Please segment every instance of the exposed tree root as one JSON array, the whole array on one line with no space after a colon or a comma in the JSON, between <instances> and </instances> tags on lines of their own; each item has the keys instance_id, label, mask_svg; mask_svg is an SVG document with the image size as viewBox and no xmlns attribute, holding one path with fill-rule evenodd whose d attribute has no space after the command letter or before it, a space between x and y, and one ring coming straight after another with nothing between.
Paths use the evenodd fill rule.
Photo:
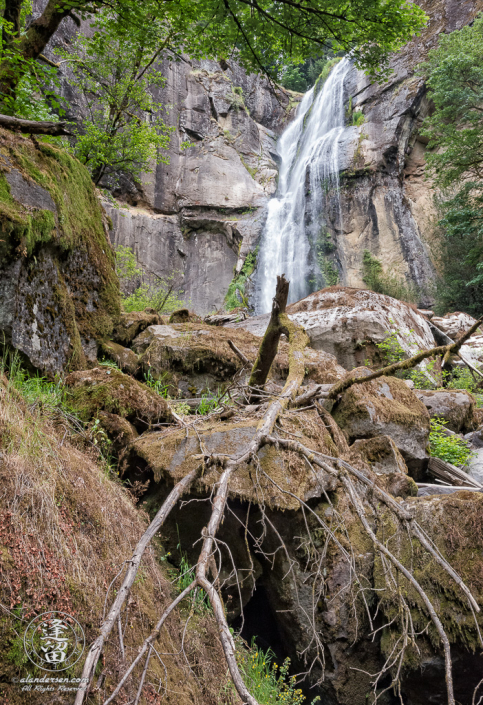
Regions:
<instances>
[{"instance_id":1,"label":"exposed tree root","mask_svg":"<svg viewBox=\"0 0 483 705\"><path fill-rule=\"evenodd\" d=\"M128 597L138 571L143 555L151 540L163 525L167 517L182 495L191 485L198 473L198 468L184 477L173 489L170 493L148 528L139 541L130 560L126 562L129 566L122 584L108 614L101 627L99 635L92 645L85 660L82 676L83 682L90 685L105 642L111 632L113 627L119 618L122 607ZM85 695L88 691L88 687L84 690L78 690L74 705L81 705Z\"/></svg>"},{"instance_id":2,"label":"exposed tree root","mask_svg":"<svg viewBox=\"0 0 483 705\"><path fill-rule=\"evenodd\" d=\"M314 451L297 441L273 436L277 421L284 410L312 402L317 395L333 398L353 384L363 382L413 366L429 356L456 352L482 319L456 343L423 352L409 360L388 367L364 378L351 378L333 386L330 390L324 384L300 394L305 372L303 351L308 341L305 332L288 318L285 311L288 294L288 283L283 276L278 279L271 320L252 371L247 396L264 403L254 408L265 410L252 437L237 455L209 453L200 439L200 453L197 457L203 468L219 468L219 478L212 484L211 517L201 533L202 543L192 582L164 609L157 623L130 664L122 664L124 673L103 705L109 705L134 676L139 673L134 704L139 703L156 641L169 616L194 590L201 589L206 593L218 626L220 639L233 684L244 705L258 705L256 698L248 691L237 662L234 638L229 628L221 595L221 589L233 579L237 585L241 604L241 593L237 569L229 546L218 539L217 535L225 515L232 480L241 466L250 464L253 469L253 490L261 515L261 536L251 536L255 550L273 562L278 551L283 551L287 559L288 574L292 573L297 601L307 623L310 640L302 655L308 663L306 673L311 673L317 661L324 679L324 646L316 622L316 606L325 593L324 565L329 545L333 543L349 567L348 583L340 588L340 592L349 594L357 623L356 599L361 598L374 639L377 633L365 593L374 590L368 579L361 575L344 518L325 496L333 508L334 524L327 523L301 498L280 486L260 465L258 452L267 445L296 453L304 458L314 474L323 472L337 479L381 562L387 594L398 597L399 613L387 626L396 623L400 632L380 672L372 675L375 698L377 685L383 675L390 672L392 676L391 686L401 697L401 675L405 654L410 645L417 649L415 630L407 597L403 595L398 580L398 573L414 588L438 634L444 654L448 705L455 705L450 645L445 629L429 596L411 572L376 534L372 524L377 518L377 510L369 499L375 498L384 504L410 538L417 540L424 549L447 573L467 598L475 620L480 608L468 587L418 524L410 511L374 483L373 479L343 460ZM312 612L299 602L295 577L297 562L291 558L280 534L265 509L265 498L260 479L263 474L280 492L299 502L307 535L298 538L307 558L306 564L313 586ZM198 470L193 470L174 487L136 548L121 586L96 639L89 651L82 676L91 684L96 666L107 638L118 621L147 546L183 494L197 477ZM263 390L282 332L289 338L289 372L285 385L279 394L268 396ZM348 451L347 442L330 414L315 402L319 416L341 452ZM230 558L233 567L229 577L220 585L221 549L223 545ZM322 549L315 547L307 517L321 525L325 537ZM270 554L266 554L263 541L269 530L277 538L278 548ZM247 513L244 535L253 573L253 568L247 538L249 533ZM74 705L82 705L86 691L78 691Z\"/></svg>"}]
</instances>

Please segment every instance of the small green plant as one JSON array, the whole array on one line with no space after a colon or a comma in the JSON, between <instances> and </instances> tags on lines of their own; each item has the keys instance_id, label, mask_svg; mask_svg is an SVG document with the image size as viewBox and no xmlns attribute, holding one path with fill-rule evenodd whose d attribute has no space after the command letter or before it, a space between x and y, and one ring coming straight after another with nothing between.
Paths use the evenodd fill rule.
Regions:
<instances>
[{"instance_id":1,"label":"small green plant","mask_svg":"<svg viewBox=\"0 0 483 705\"><path fill-rule=\"evenodd\" d=\"M381 263L370 251L365 250L363 255L362 272L362 278L367 287L377 293L384 294L396 299L412 303L417 303L420 297L420 293L415 285L407 282L400 276L392 271L385 272Z\"/></svg>"},{"instance_id":2,"label":"small green plant","mask_svg":"<svg viewBox=\"0 0 483 705\"><path fill-rule=\"evenodd\" d=\"M144 383L162 397L166 399L170 399L169 392L169 383L164 382L163 378L159 379L154 379L152 375L150 370L144 374Z\"/></svg>"},{"instance_id":3,"label":"small green plant","mask_svg":"<svg viewBox=\"0 0 483 705\"><path fill-rule=\"evenodd\" d=\"M329 258L324 256L322 259L321 269L325 282L326 286L332 286L336 285L339 281L339 273L337 268L333 262Z\"/></svg>"},{"instance_id":4,"label":"small green plant","mask_svg":"<svg viewBox=\"0 0 483 705\"><path fill-rule=\"evenodd\" d=\"M236 86L232 86L231 91L228 95L228 100L232 106L237 110L240 109L244 109L248 113L244 100L243 91L242 87Z\"/></svg>"},{"instance_id":5,"label":"small green plant","mask_svg":"<svg viewBox=\"0 0 483 705\"><path fill-rule=\"evenodd\" d=\"M8 377L10 385L20 393L28 405L36 406L44 410L60 409L72 415L75 413L70 404L68 394L60 377L56 377L53 381L42 376L38 373L31 374L23 367L18 351L5 351L0 359L0 372Z\"/></svg>"},{"instance_id":6,"label":"small green plant","mask_svg":"<svg viewBox=\"0 0 483 705\"><path fill-rule=\"evenodd\" d=\"M430 445L430 452L431 456L439 458L458 467L465 466L474 455L467 443L458 436L445 434L443 430L447 422L443 418L437 417L431 418Z\"/></svg>"},{"instance_id":7,"label":"small green plant","mask_svg":"<svg viewBox=\"0 0 483 705\"><path fill-rule=\"evenodd\" d=\"M139 266L134 251L129 247L118 245L115 250L116 262L116 272L120 280L124 284L130 284L138 279L142 276L143 272Z\"/></svg>"},{"instance_id":8,"label":"small green plant","mask_svg":"<svg viewBox=\"0 0 483 705\"><path fill-rule=\"evenodd\" d=\"M352 126L360 126L364 124L365 122L365 116L363 112L361 111L354 111L352 114Z\"/></svg>"},{"instance_id":9,"label":"small green plant","mask_svg":"<svg viewBox=\"0 0 483 705\"><path fill-rule=\"evenodd\" d=\"M204 415L208 414L212 411L217 408L218 404L218 399L213 397L207 393L202 396L200 404L197 409L197 413L200 415Z\"/></svg>"},{"instance_id":10,"label":"small green plant","mask_svg":"<svg viewBox=\"0 0 483 705\"><path fill-rule=\"evenodd\" d=\"M259 649L253 639L249 649L239 637L237 641L239 646L236 653L238 665L248 689L261 705L302 705L306 699L301 689L296 688L295 676L289 677L290 659L286 658L280 667L274 661L275 655L270 648L266 651ZM312 705L321 699L317 697L312 701Z\"/></svg>"},{"instance_id":11,"label":"small green plant","mask_svg":"<svg viewBox=\"0 0 483 705\"><path fill-rule=\"evenodd\" d=\"M173 583L178 591L178 594L190 586L194 579L195 575L195 566L191 566L186 553L181 552L181 558L178 571L172 568L168 570ZM201 588L196 588L190 596L191 608L198 613L202 613L212 609L206 594ZM180 543L176 548L180 549Z\"/></svg>"},{"instance_id":12,"label":"small green plant","mask_svg":"<svg viewBox=\"0 0 483 705\"><path fill-rule=\"evenodd\" d=\"M98 365L104 367L115 369L120 369L119 365L114 361L107 358L105 358L101 360L98 360Z\"/></svg>"},{"instance_id":13,"label":"small green plant","mask_svg":"<svg viewBox=\"0 0 483 705\"><path fill-rule=\"evenodd\" d=\"M434 389L437 387L436 380L435 360L427 361L424 369L418 367L397 372L396 376L401 379L405 379L412 380L416 388L421 389ZM408 357L400 342L397 333L393 331L392 334L388 332L384 340L376 345L381 354L381 361L384 366L400 362ZM405 334L409 337L413 332L412 330Z\"/></svg>"},{"instance_id":14,"label":"small green plant","mask_svg":"<svg viewBox=\"0 0 483 705\"><path fill-rule=\"evenodd\" d=\"M248 306L248 301L245 292L245 287L249 278L255 269L258 251L258 246L254 251L250 252L246 257L242 268L239 274L235 276L229 286L225 299L225 305L227 310L229 311L240 306Z\"/></svg>"}]
</instances>

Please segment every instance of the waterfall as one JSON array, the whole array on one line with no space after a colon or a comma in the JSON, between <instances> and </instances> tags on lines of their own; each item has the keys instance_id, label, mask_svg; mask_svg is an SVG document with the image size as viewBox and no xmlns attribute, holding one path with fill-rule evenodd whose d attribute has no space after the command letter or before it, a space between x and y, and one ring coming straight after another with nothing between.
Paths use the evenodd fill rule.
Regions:
<instances>
[{"instance_id":1,"label":"waterfall","mask_svg":"<svg viewBox=\"0 0 483 705\"><path fill-rule=\"evenodd\" d=\"M350 60L342 59L332 70L321 89L317 91L317 85L306 93L300 105L295 119L284 132L278 142L278 151L281 161L277 194L269 201L267 221L261 239L255 282L255 307L257 314L270 311L276 283L276 276L283 273L290 282L289 302L297 301L325 284L321 264L324 251L335 246L327 238L327 221L328 215L334 229L340 231L342 225L339 190L339 170L338 147L339 138L344 129L344 79L350 67Z\"/></svg>"}]
</instances>

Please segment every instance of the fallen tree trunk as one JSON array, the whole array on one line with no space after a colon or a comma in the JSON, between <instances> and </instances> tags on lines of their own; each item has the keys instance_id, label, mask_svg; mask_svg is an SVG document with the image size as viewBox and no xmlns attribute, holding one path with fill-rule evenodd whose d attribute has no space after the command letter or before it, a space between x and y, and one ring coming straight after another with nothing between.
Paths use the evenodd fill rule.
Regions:
<instances>
[{"instance_id":1,"label":"fallen tree trunk","mask_svg":"<svg viewBox=\"0 0 483 705\"><path fill-rule=\"evenodd\" d=\"M55 136L72 136L73 133L65 127L69 124L64 121L57 122L43 121L35 121L22 119L4 115L0 115L0 127L17 132L23 132L29 134L35 134Z\"/></svg>"}]
</instances>

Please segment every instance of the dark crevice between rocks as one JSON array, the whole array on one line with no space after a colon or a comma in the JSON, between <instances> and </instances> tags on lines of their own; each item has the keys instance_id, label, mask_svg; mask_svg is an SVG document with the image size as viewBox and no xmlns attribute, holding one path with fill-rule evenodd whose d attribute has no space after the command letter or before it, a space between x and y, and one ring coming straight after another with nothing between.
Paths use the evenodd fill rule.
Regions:
<instances>
[{"instance_id":1,"label":"dark crevice between rocks","mask_svg":"<svg viewBox=\"0 0 483 705\"><path fill-rule=\"evenodd\" d=\"M233 621L232 626L236 632L240 632L241 637L250 645L253 641L259 649L266 651L271 648L275 655L275 663L280 664L288 657L288 651L280 631L276 617L269 600L268 594L263 584L256 584L252 597L245 606L243 612L243 619L241 615Z\"/></svg>"}]
</instances>

